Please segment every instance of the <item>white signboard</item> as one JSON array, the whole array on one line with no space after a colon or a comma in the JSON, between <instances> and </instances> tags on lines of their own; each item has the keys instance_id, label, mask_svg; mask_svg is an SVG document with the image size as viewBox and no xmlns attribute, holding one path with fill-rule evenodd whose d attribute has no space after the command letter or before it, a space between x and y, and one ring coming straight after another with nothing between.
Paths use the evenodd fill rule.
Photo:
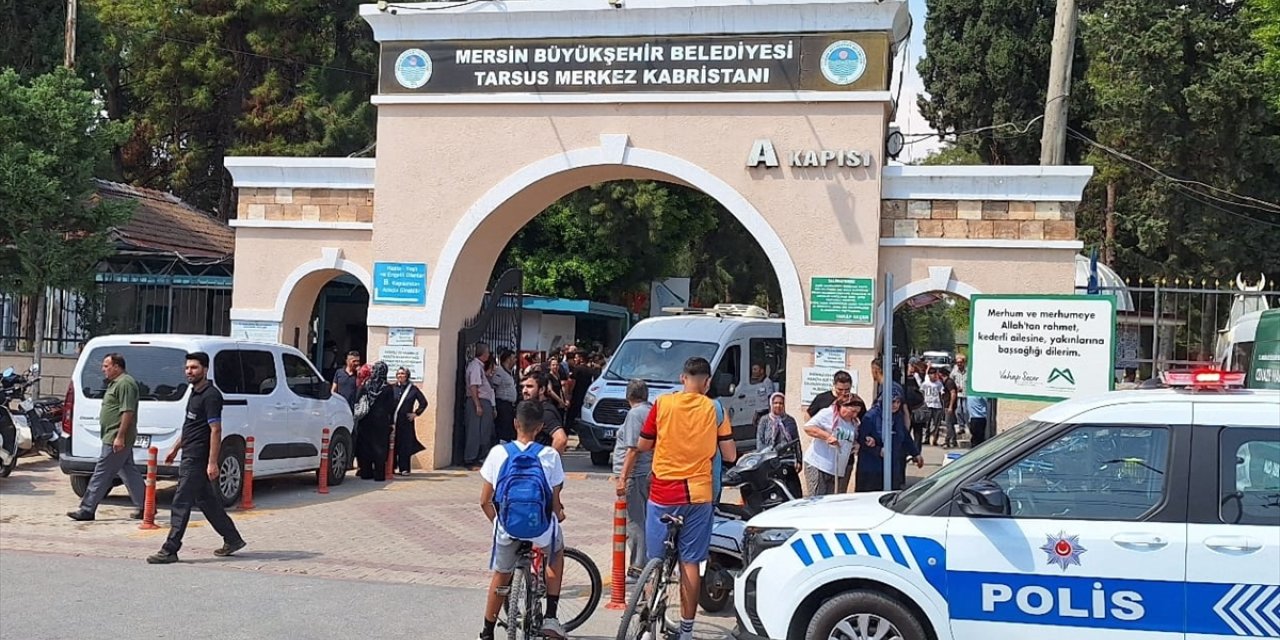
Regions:
<instances>
[{"instance_id":1,"label":"white signboard","mask_svg":"<svg viewBox=\"0 0 1280 640\"><path fill-rule=\"evenodd\" d=\"M425 359L424 348L399 346L383 346L380 352L379 359L388 365L388 373L389 379L393 379L397 370L402 367L407 368L411 374L411 381L420 382L424 380Z\"/></svg>"},{"instance_id":2,"label":"white signboard","mask_svg":"<svg viewBox=\"0 0 1280 640\"><path fill-rule=\"evenodd\" d=\"M975 295L971 300L971 325L973 333L969 357L968 393L990 397L1054 401L1079 395L1105 392L1112 389L1115 352L1115 298L1109 296L1058 295Z\"/></svg>"},{"instance_id":3,"label":"white signboard","mask_svg":"<svg viewBox=\"0 0 1280 640\"><path fill-rule=\"evenodd\" d=\"M388 329L388 346L413 346L415 343L415 330L411 328L392 327Z\"/></svg>"},{"instance_id":4,"label":"white signboard","mask_svg":"<svg viewBox=\"0 0 1280 640\"><path fill-rule=\"evenodd\" d=\"M815 347L815 356L814 360L815 367L833 367L837 369L842 369L846 368L846 349L842 347Z\"/></svg>"},{"instance_id":5,"label":"white signboard","mask_svg":"<svg viewBox=\"0 0 1280 640\"><path fill-rule=\"evenodd\" d=\"M230 334L232 339L276 344L280 342L280 323L269 321L248 321L232 320Z\"/></svg>"},{"instance_id":6,"label":"white signboard","mask_svg":"<svg viewBox=\"0 0 1280 640\"><path fill-rule=\"evenodd\" d=\"M852 376L852 389L856 390L858 378L856 371L847 369L843 367L819 367L803 368L802 373L802 380L801 399L802 406L808 406L816 396L824 392L831 391L833 386L833 377L838 371L845 370Z\"/></svg>"}]
</instances>

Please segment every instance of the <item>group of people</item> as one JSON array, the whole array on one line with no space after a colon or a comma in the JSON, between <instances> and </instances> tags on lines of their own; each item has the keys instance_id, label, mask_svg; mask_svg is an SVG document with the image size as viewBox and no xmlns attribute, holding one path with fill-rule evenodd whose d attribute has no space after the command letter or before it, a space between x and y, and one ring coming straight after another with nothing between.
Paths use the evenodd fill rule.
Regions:
<instances>
[{"instance_id":1,"label":"group of people","mask_svg":"<svg viewBox=\"0 0 1280 640\"><path fill-rule=\"evenodd\" d=\"M425 395L411 380L411 372L404 367L397 370L394 383L389 383L389 366L383 361L362 365L360 352L352 351L346 355L345 366L334 373L332 381L332 391L346 400L353 411L354 422L353 443L357 464L357 474L359 478L382 481L386 479L389 453L394 438L393 472L406 476L411 472L412 456L426 449L417 438L414 421L429 407Z\"/></svg>"},{"instance_id":2,"label":"group of people","mask_svg":"<svg viewBox=\"0 0 1280 640\"><path fill-rule=\"evenodd\" d=\"M557 410L556 424L565 430L561 435L566 440L580 416L589 387L600 374L605 363L602 355L591 356L574 345L568 345L553 353L544 361L525 360L522 369L516 370L517 356L513 351L503 349L495 358L491 346L482 342L474 346L472 360L466 365L465 380L466 388L464 465L473 470L480 470L483 456L496 444L515 440L517 435L515 421L517 403L524 397L522 387L526 380L535 379L539 397Z\"/></svg>"},{"instance_id":3,"label":"group of people","mask_svg":"<svg viewBox=\"0 0 1280 640\"><path fill-rule=\"evenodd\" d=\"M908 362L908 371L904 382L910 415L911 434L918 447L923 447L926 442L937 447L939 436L943 438L943 449L959 447L958 435L968 429L971 447L980 444L987 438L988 402L986 398L969 394L967 390L967 357L961 354L955 360L954 371L950 366L932 364L922 359L913 357Z\"/></svg>"}]
</instances>

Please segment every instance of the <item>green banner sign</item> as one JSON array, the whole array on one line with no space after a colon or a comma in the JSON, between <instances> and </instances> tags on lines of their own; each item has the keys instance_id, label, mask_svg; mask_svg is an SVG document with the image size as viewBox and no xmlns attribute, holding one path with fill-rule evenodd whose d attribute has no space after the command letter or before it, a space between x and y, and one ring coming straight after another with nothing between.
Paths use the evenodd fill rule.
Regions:
<instances>
[{"instance_id":1,"label":"green banner sign","mask_svg":"<svg viewBox=\"0 0 1280 640\"><path fill-rule=\"evenodd\" d=\"M874 305L874 278L812 277L811 281L810 294L810 321L816 323L851 324L872 324Z\"/></svg>"},{"instance_id":2,"label":"green banner sign","mask_svg":"<svg viewBox=\"0 0 1280 640\"><path fill-rule=\"evenodd\" d=\"M1250 388L1269 389L1280 389L1280 308L1263 312L1257 326L1252 362L1249 367L1246 386Z\"/></svg>"}]
</instances>

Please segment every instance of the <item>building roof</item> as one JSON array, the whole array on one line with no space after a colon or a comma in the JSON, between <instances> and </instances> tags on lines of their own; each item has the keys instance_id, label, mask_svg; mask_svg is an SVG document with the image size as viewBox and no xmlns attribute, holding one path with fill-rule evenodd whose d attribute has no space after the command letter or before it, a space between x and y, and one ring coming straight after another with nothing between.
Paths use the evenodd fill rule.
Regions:
<instances>
[{"instance_id":1,"label":"building roof","mask_svg":"<svg viewBox=\"0 0 1280 640\"><path fill-rule=\"evenodd\" d=\"M98 198L136 202L132 219L122 227L114 230L113 234L119 251L148 253L180 258L205 260L230 258L234 252L234 232L229 226L207 213L193 207L171 193L96 179Z\"/></svg>"}]
</instances>

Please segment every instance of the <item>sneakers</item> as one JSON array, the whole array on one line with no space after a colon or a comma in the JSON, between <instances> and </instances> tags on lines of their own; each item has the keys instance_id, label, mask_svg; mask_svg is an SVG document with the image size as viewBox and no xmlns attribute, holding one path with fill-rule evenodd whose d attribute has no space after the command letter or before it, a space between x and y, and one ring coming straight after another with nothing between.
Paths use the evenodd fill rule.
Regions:
<instances>
[{"instance_id":1,"label":"sneakers","mask_svg":"<svg viewBox=\"0 0 1280 640\"><path fill-rule=\"evenodd\" d=\"M146 560L148 564L169 564L179 562L178 554L162 550L154 554L148 556Z\"/></svg>"},{"instance_id":2,"label":"sneakers","mask_svg":"<svg viewBox=\"0 0 1280 640\"><path fill-rule=\"evenodd\" d=\"M555 618L545 618L542 623L541 630L543 637L562 639L566 638L566 632L562 624Z\"/></svg>"},{"instance_id":3,"label":"sneakers","mask_svg":"<svg viewBox=\"0 0 1280 640\"><path fill-rule=\"evenodd\" d=\"M216 557L228 557L245 547L247 543L242 540L235 543L226 543L221 547L213 552Z\"/></svg>"},{"instance_id":4,"label":"sneakers","mask_svg":"<svg viewBox=\"0 0 1280 640\"><path fill-rule=\"evenodd\" d=\"M96 520L94 513L88 513L78 510L66 512L67 517L73 520L83 522Z\"/></svg>"}]
</instances>

